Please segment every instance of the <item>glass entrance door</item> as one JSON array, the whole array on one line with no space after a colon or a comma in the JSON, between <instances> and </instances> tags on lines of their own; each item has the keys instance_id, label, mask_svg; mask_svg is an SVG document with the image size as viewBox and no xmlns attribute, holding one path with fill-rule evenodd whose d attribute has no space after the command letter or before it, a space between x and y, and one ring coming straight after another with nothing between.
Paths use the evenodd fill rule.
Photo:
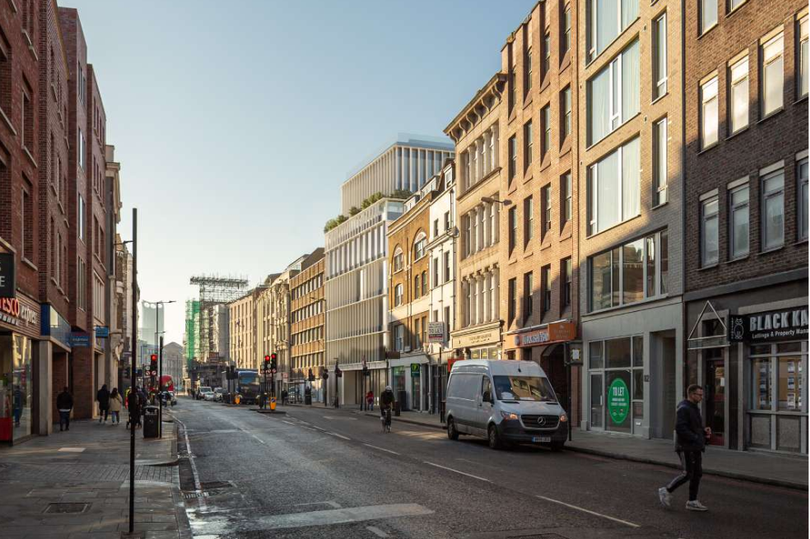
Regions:
<instances>
[{"instance_id":1,"label":"glass entrance door","mask_svg":"<svg viewBox=\"0 0 810 539\"><path fill-rule=\"evenodd\" d=\"M604 395L603 382L603 374L599 373L600 374L591 374L590 379L590 423L592 428L603 428Z\"/></svg>"},{"instance_id":2,"label":"glass entrance door","mask_svg":"<svg viewBox=\"0 0 810 539\"><path fill-rule=\"evenodd\" d=\"M724 423L725 401L725 371L724 360L722 358L708 358L706 362L706 376L705 380L706 426L711 427L712 433L709 443L713 445L724 445L725 421ZM717 349L718 355L722 356L722 351Z\"/></svg>"}]
</instances>

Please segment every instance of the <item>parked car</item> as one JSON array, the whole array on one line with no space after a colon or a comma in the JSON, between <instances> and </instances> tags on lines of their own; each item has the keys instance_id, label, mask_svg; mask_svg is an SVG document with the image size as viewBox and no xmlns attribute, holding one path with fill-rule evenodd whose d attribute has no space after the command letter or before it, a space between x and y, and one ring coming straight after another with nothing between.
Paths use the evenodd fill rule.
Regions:
<instances>
[{"instance_id":1,"label":"parked car","mask_svg":"<svg viewBox=\"0 0 810 539\"><path fill-rule=\"evenodd\" d=\"M460 434L469 434L486 438L491 448L495 449L515 443L530 443L550 446L554 450L562 449L567 438L568 417L559 403L549 380L542 368L533 361L508 361L464 360L454 363L448 382L447 399L447 435L452 440L457 440Z\"/></svg>"},{"instance_id":2,"label":"parked car","mask_svg":"<svg viewBox=\"0 0 810 539\"><path fill-rule=\"evenodd\" d=\"M209 386L201 386L198 390L197 396L197 400L208 400L210 399L206 399L206 395L210 393L213 397L213 391L211 387Z\"/></svg>"},{"instance_id":3,"label":"parked car","mask_svg":"<svg viewBox=\"0 0 810 539\"><path fill-rule=\"evenodd\" d=\"M212 399L216 402L223 402L224 400L225 391L222 387L218 387L214 389L214 399Z\"/></svg>"}]
</instances>

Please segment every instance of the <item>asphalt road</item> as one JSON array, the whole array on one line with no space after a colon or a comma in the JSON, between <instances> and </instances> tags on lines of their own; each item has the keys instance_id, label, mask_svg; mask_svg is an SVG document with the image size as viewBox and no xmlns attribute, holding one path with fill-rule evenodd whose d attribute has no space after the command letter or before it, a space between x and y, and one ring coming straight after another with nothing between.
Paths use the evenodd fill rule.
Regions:
<instances>
[{"instance_id":1,"label":"asphalt road","mask_svg":"<svg viewBox=\"0 0 810 539\"><path fill-rule=\"evenodd\" d=\"M656 490L673 478L672 469L567 452L555 453L541 448L523 447L509 451L490 451L485 442L463 437L454 443L440 430L394 422L392 434L382 434L379 421L368 416L321 408L289 407L286 416L265 416L248 409L182 399L172 411L181 425L182 448L192 457L181 462L181 482L195 538L373 538L377 537L570 539L589 538L807 538L808 501L806 492L704 476L700 498L711 510L705 514L685 511L686 485L677 492L671 510L660 507Z\"/></svg>"}]
</instances>

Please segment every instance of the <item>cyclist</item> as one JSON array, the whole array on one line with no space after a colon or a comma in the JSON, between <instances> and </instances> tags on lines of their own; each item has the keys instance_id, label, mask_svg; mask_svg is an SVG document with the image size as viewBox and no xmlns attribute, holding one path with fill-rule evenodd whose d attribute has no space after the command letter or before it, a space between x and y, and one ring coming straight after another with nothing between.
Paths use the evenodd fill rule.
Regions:
<instances>
[{"instance_id":1,"label":"cyclist","mask_svg":"<svg viewBox=\"0 0 810 539\"><path fill-rule=\"evenodd\" d=\"M386 431L390 431L391 418L391 414L394 402L394 394L391 386L386 386L385 389L381 395L379 400L381 415L381 420Z\"/></svg>"}]
</instances>

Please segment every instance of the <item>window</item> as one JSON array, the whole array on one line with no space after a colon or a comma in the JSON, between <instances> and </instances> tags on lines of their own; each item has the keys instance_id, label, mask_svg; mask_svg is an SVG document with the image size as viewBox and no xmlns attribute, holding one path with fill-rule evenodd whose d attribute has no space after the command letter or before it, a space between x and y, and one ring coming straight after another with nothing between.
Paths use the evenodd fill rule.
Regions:
<instances>
[{"instance_id":1,"label":"window","mask_svg":"<svg viewBox=\"0 0 810 539\"><path fill-rule=\"evenodd\" d=\"M640 211L640 171L639 138L635 138L588 168L589 224L589 235L601 232L619 223L639 215Z\"/></svg>"},{"instance_id":2,"label":"window","mask_svg":"<svg viewBox=\"0 0 810 539\"><path fill-rule=\"evenodd\" d=\"M701 4L700 5L701 16L700 21L701 26L700 29L702 34L717 24L718 8L718 0L700 0Z\"/></svg>"},{"instance_id":3,"label":"window","mask_svg":"<svg viewBox=\"0 0 810 539\"><path fill-rule=\"evenodd\" d=\"M511 207L508 214L509 220L509 254L511 255L516 243L517 225L517 220L516 207Z\"/></svg>"},{"instance_id":4,"label":"window","mask_svg":"<svg viewBox=\"0 0 810 539\"><path fill-rule=\"evenodd\" d=\"M395 287L395 306L399 306L402 305L403 301L403 285L398 283Z\"/></svg>"},{"instance_id":5,"label":"window","mask_svg":"<svg viewBox=\"0 0 810 539\"><path fill-rule=\"evenodd\" d=\"M799 240L807 240L807 234L807 159L806 157L801 160L797 166L796 176L799 182L798 190L799 208Z\"/></svg>"},{"instance_id":6,"label":"window","mask_svg":"<svg viewBox=\"0 0 810 539\"><path fill-rule=\"evenodd\" d=\"M27 82L23 82L24 88L22 92L22 109L21 130L22 130L20 138L23 148L33 151L34 129L34 113L31 98L32 92L28 86Z\"/></svg>"},{"instance_id":7,"label":"window","mask_svg":"<svg viewBox=\"0 0 810 539\"><path fill-rule=\"evenodd\" d=\"M449 282L451 278L450 257L450 252L444 252L444 283Z\"/></svg>"},{"instance_id":8,"label":"window","mask_svg":"<svg viewBox=\"0 0 810 539\"><path fill-rule=\"evenodd\" d=\"M546 78L550 70L550 55L551 51L550 38L550 33L546 32L544 36L543 41L543 55L542 77Z\"/></svg>"},{"instance_id":9,"label":"window","mask_svg":"<svg viewBox=\"0 0 810 539\"><path fill-rule=\"evenodd\" d=\"M810 71L810 58L808 55L808 16L806 15L799 21L799 30L798 73L798 94L800 98L808 95L808 78Z\"/></svg>"},{"instance_id":10,"label":"window","mask_svg":"<svg viewBox=\"0 0 810 539\"><path fill-rule=\"evenodd\" d=\"M664 13L653 22L653 82L654 86L653 91L653 99L658 99L667 93L667 44L666 13Z\"/></svg>"},{"instance_id":11,"label":"window","mask_svg":"<svg viewBox=\"0 0 810 539\"><path fill-rule=\"evenodd\" d=\"M432 263L433 265L433 279L432 286L434 288L440 284L439 276L440 276L439 270L440 270L440 258L434 258Z\"/></svg>"},{"instance_id":12,"label":"window","mask_svg":"<svg viewBox=\"0 0 810 539\"><path fill-rule=\"evenodd\" d=\"M562 225L564 225L571 220L573 207L572 206L572 177L570 171L561 177L562 209L562 219L563 217Z\"/></svg>"},{"instance_id":13,"label":"window","mask_svg":"<svg viewBox=\"0 0 810 539\"><path fill-rule=\"evenodd\" d=\"M450 308L451 307L448 306L444 307L444 317L443 322L444 320L446 330L445 331L449 333L451 320L450 319Z\"/></svg>"},{"instance_id":14,"label":"window","mask_svg":"<svg viewBox=\"0 0 810 539\"><path fill-rule=\"evenodd\" d=\"M729 12L733 11L734 10L745 2L747 0L729 0L729 4L728 8Z\"/></svg>"},{"instance_id":15,"label":"window","mask_svg":"<svg viewBox=\"0 0 810 539\"><path fill-rule=\"evenodd\" d=\"M400 324L395 327L395 349L400 352L404 350L404 332L405 328L404 325Z\"/></svg>"},{"instance_id":16,"label":"window","mask_svg":"<svg viewBox=\"0 0 810 539\"><path fill-rule=\"evenodd\" d=\"M22 190L22 208L21 222L22 238L22 259L34 260L34 247L33 240L34 232L33 228L34 224L34 217L33 198L30 193L32 189L30 185L24 177L25 186Z\"/></svg>"},{"instance_id":17,"label":"window","mask_svg":"<svg viewBox=\"0 0 810 539\"><path fill-rule=\"evenodd\" d=\"M532 87L533 78L532 49L530 43L526 49L524 56L524 93L528 95ZM524 34L524 41L528 41L530 37L527 31Z\"/></svg>"},{"instance_id":18,"label":"window","mask_svg":"<svg viewBox=\"0 0 810 539\"><path fill-rule=\"evenodd\" d=\"M524 199L524 248L528 246L529 242L533 239L533 198L530 196Z\"/></svg>"},{"instance_id":19,"label":"window","mask_svg":"<svg viewBox=\"0 0 810 539\"><path fill-rule=\"evenodd\" d=\"M562 115L561 143L566 141L571 132L572 126L572 100L571 87L567 86L561 93L561 101L560 99Z\"/></svg>"},{"instance_id":20,"label":"window","mask_svg":"<svg viewBox=\"0 0 810 539\"><path fill-rule=\"evenodd\" d=\"M566 5L564 10L563 17L563 27L561 45L561 58L564 58L571 47L571 10L570 5Z\"/></svg>"},{"instance_id":21,"label":"window","mask_svg":"<svg viewBox=\"0 0 810 539\"><path fill-rule=\"evenodd\" d=\"M636 40L622 52L603 69L587 82L589 124L588 133L588 146L592 145L599 141L637 114L640 109L640 74L639 41Z\"/></svg>"},{"instance_id":22,"label":"window","mask_svg":"<svg viewBox=\"0 0 810 539\"><path fill-rule=\"evenodd\" d=\"M512 136L509 140L509 183L513 180L516 174L517 166L517 141L516 136Z\"/></svg>"},{"instance_id":23,"label":"window","mask_svg":"<svg viewBox=\"0 0 810 539\"><path fill-rule=\"evenodd\" d=\"M403 253L401 249L397 248L394 255L394 272L398 272L398 271L402 270L403 264Z\"/></svg>"},{"instance_id":24,"label":"window","mask_svg":"<svg viewBox=\"0 0 810 539\"><path fill-rule=\"evenodd\" d=\"M85 160L85 150L86 150L85 146L86 142L81 128L78 128L78 150L79 154L78 157L79 166L84 170L86 165Z\"/></svg>"},{"instance_id":25,"label":"window","mask_svg":"<svg viewBox=\"0 0 810 539\"><path fill-rule=\"evenodd\" d=\"M638 0L589 0L588 5L589 9L588 18L588 61L592 61L608 47L614 39L620 35L638 16Z\"/></svg>"},{"instance_id":26,"label":"window","mask_svg":"<svg viewBox=\"0 0 810 539\"><path fill-rule=\"evenodd\" d=\"M749 252L749 189L748 185L743 185L732 190L729 194L729 250L731 259L741 258L747 256Z\"/></svg>"},{"instance_id":27,"label":"window","mask_svg":"<svg viewBox=\"0 0 810 539\"><path fill-rule=\"evenodd\" d=\"M572 260L570 257L563 260L561 264L561 274L564 278L562 290L562 311L571 306L572 300L572 273L573 269Z\"/></svg>"},{"instance_id":28,"label":"window","mask_svg":"<svg viewBox=\"0 0 810 539\"><path fill-rule=\"evenodd\" d=\"M701 138L701 148L704 149L716 143L718 139L718 101L717 97L718 87L718 81L716 76L701 86L701 98L702 102L701 117L702 121Z\"/></svg>"},{"instance_id":29,"label":"window","mask_svg":"<svg viewBox=\"0 0 810 539\"><path fill-rule=\"evenodd\" d=\"M779 170L762 177L762 245L761 250L765 251L781 247L784 242L784 170Z\"/></svg>"},{"instance_id":30,"label":"window","mask_svg":"<svg viewBox=\"0 0 810 539\"><path fill-rule=\"evenodd\" d=\"M414 278L413 296L413 300L419 297L420 288L420 276L418 273Z\"/></svg>"},{"instance_id":31,"label":"window","mask_svg":"<svg viewBox=\"0 0 810 539\"><path fill-rule=\"evenodd\" d=\"M718 221L718 201L716 196L702 202L701 207L701 267L705 267L713 265L717 263L719 258Z\"/></svg>"},{"instance_id":32,"label":"window","mask_svg":"<svg viewBox=\"0 0 810 539\"><path fill-rule=\"evenodd\" d=\"M524 174L526 174L531 164L532 160L532 148L533 144L532 127L532 122L530 121L524 125Z\"/></svg>"},{"instance_id":33,"label":"window","mask_svg":"<svg viewBox=\"0 0 810 539\"><path fill-rule=\"evenodd\" d=\"M533 290L533 272L524 273L524 288L523 290L524 294L523 317L524 323L531 317L533 308L532 294Z\"/></svg>"},{"instance_id":34,"label":"window","mask_svg":"<svg viewBox=\"0 0 810 539\"><path fill-rule=\"evenodd\" d=\"M732 134L738 132L747 126L749 122L749 87L748 64L747 56L730 67L730 116L729 120Z\"/></svg>"},{"instance_id":35,"label":"window","mask_svg":"<svg viewBox=\"0 0 810 539\"><path fill-rule=\"evenodd\" d=\"M542 221L542 236L541 241L545 239L547 233L551 230L552 214L551 185L549 184L541 188L541 201L543 210Z\"/></svg>"},{"instance_id":36,"label":"window","mask_svg":"<svg viewBox=\"0 0 810 539\"><path fill-rule=\"evenodd\" d=\"M85 202L80 193L78 196L78 217L77 215L78 223L77 229L78 231L78 238L83 241L85 240L85 231L86 211Z\"/></svg>"},{"instance_id":37,"label":"window","mask_svg":"<svg viewBox=\"0 0 810 539\"><path fill-rule=\"evenodd\" d=\"M433 234L434 238L438 236L439 234L439 220L437 219L435 219L433 224L434 224L433 230Z\"/></svg>"},{"instance_id":38,"label":"window","mask_svg":"<svg viewBox=\"0 0 810 539\"><path fill-rule=\"evenodd\" d=\"M464 248L465 256L469 256L473 252L471 243L472 239L472 220L469 214L462 216L462 225L464 232Z\"/></svg>"},{"instance_id":39,"label":"window","mask_svg":"<svg viewBox=\"0 0 810 539\"><path fill-rule=\"evenodd\" d=\"M508 281L508 321L510 325L515 319L516 313L516 278L513 278Z\"/></svg>"},{"instance_id":40,"label":"window","mask_svg":"<svg viewBox=\"0 0 810 539\"><path fill-rule=\"evenodd\" d=\"M513 110L515 101L515 73L516 61L513 49L513 43L509 43L508 48L509 67L508 80L508 109L510 113Z\"/></svg>"},{"instance_id":41,"label":"window","mask_svg":"<svg viewBox=\"0 0 810 539\"><path fill-rule=\"evenodd\" d=\"M653 124L653 207L664 204L667 200L667 119L666 117Z\"/></svg>"},{"instance_id":42,"label":"window","mask_svg":"<svg viewBox=\"0 0 810 539\"><path fill-rule=\"evenodd\" d=\"M545 161L551 146L551 116L550 105L546 105L541 111L541 118L543 134L541 149L541 162Z\"/></svg>"},{"instance_id":43,"label":"window","mask_svg":"<svg viewBox=\"0 0 810 539\"><path fill-rule=\"evenodd\" d=\"M78 307L83 310L87 310L86 267L84 260L82 258L78 258L77 269L77 292Z\"/></svg>"},{"instance_id":44,"label":"window","mask_svg":"<svg viewBox=\"0 0 810 539\"><path fill-rule=\"evenodd\" d=\"M421 273L422 281L422 287L421 292L423 296L427 294L428 288L427 270L423 270L422 275Z\"/></svg>"},{"instance_id":45,"label":"window","mask_svg":"<svg viewBox=\"0 0 810 539\"><path fill-rule=\"evenodd\" d=\"M418 260L422 258L425 254L426 238L423 232L418 237L414 244L414 260Z\"/></svg>"},{"instance_id":46,"label":"window","mask_svg":"<svg viewBox=\"0 0 810 539\"><path fill-rule=\"evenodd\" d=\"M783 81L784 77L783 54L783 35L780 34L762 46L762 118L782 108L783 104Z\"/></svg>"},{"instance_id":47,"label":"window","mask_svg":"<svg viewBox=\"0 0 810 539\"><path fill-rule=\"evenodd\" d=\"M450 213L449 211L444 213L444 230L445 232L449 230L450 228Z\"/></svg>"},{"instance_id":48,"label":"window","mask_svg":"<svg viewBox=\"0 0 810 539\"><path fill-rule=\"evenodd\" d=\"M589 259L589 277L590 307L592 311L629 304L666 293L667 269L668 236L665 230L614 248Z\"/></svg>"},{"instance_id":49,"label":"window","mask_svg":"<svg viewBox=\"0 0 810 539\"><path fill-rule=\"evenodd\" d=\"M551 290L551 265L547 265L541 268L542 310L542 316L545 316L551 309L551 299L552 295Z\"/></svg>"}]
</instances>

